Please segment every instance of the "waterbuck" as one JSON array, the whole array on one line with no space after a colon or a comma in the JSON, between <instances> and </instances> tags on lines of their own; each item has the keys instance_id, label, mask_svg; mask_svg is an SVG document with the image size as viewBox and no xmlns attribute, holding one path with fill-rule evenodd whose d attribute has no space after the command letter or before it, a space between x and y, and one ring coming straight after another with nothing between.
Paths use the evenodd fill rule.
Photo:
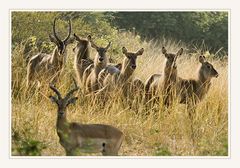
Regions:
<instances>
[{"instance_id":1,"label":"waterbuck","mask_svg":"<svg viewBox=\"0 0 240 168\"><path fill-rule=\"evenodd\" d=\"M50 87L56 94L56 96L48 96L54 104L55 102L57 106L57 121L56 125L57 133L59 137L59 141L65 150L67 156L79 155L82 153L97 153L101 152L103 156L104 155L117 155L123 140L123 133L118 129L110 125L96 124L82 124L73 122L69 123L66 118L67 108L69 104L76 103L77 97L73 97L73 93L78 90L75 81L75 87L67 93L65 97L63 97L58 90L50 83Z\"/></svg>"},{"instance_id":2,"label":"waterbuck","mask_svg":"<svg viewBox=\"0 0 240 168\"><path fill-rule=\"evenodd\" d=\"M145 89L147 93L147 99L149 99L154 95L158 95L160 92L163 96L163 101L164 105L169 106L172 101L174 95L172 94L175 94L175 88L177 77L177 68L176 61L178 57L178 56L182 55L183 51L183 48L180 49L176 54L170 53L168 53L165 47L162 47L162 53L164 54L165 58L165 62L163 70L163 74L154 74L149 78L148 78L146 82Z\"/></svg>"},{"instance_id":3,"label":"waterbuck","mask_svg":"<svg viewBox=\"0 0 240 168\"><path fill-rule=\"evenodd\" d=\"M97 52L97 53L94 60L94 64L89 66L84 72L84 78L86 79L82 79L86 81L85 84L86 85L85 87L87 92L93 92L98 90L99 88L98 79L98 75L102 69L104 69L107 65L108 61L108 57L107 57L106 53L109 48L111 44L111 41L105 48L103 47L98 47L92 40L90 35L89 38L88 36L91 45ZM87 74L90 73L89 75Z\"/></svg>"},{"instance_id":4,"label":"waterbuck","mask_svg":"<svg viewBox=\"0 0 240 168\"><path fill-rule=\"evenodd\" d=\"M89 65L93 65L93 61L94 60L90 59L90 54L89 43L91 39L91 37L92 36L88 35L87 39L83 39L78 36L74 33L74 36L77 42L77 44L75 48L73 50L75 53L74 63L74 67L76 74L78 82L82 87L84 87L83 78L83 74L85 70L86 70ZM87 75L86 73L85 75Z\"/></svg>"},{"instance_id":5,"label":"waterbuck","mask_svg":"<svg viewBox=\"0 0 240 168\"><path fill-rule=\"evenodd\" d=\"M27 66L27 86L29 86L33 81L37 80L38 82L42 81L55 83L59 76L63 68L66 61L67 53L67 45L74 42L74 38L70 38L71 32L71 22L69 19L68 24L69 28L68 29L68 33L67 37L63 40L60 39L57 34L55 29L56 25L56 21L57 19L55 17L53 24L53 35L49 35L50 41L54 43L56 46L52 53L53 54L40 53L36 55L31 58L30 59Z\"/></svg>"},{"instance_id":6,"label":"waterbuck","mask_svg":"<svg viewBox=\"0 0 240 168\"><path fill-rule=\"evenodd\" d=\"M219 74L218 73L215 69L211 63L207 62L205 56L201 56L203 55L199 56L199 61L201 65L200 66L198 71L198 75L197 79L183 79L179 77L178 76L177 83L177 94L181 97L179 98L180 103L195 105L202 100L209 90L211 85L211 80L214 76L215 77L217 78Z\"/></svg>"}]
</instances>

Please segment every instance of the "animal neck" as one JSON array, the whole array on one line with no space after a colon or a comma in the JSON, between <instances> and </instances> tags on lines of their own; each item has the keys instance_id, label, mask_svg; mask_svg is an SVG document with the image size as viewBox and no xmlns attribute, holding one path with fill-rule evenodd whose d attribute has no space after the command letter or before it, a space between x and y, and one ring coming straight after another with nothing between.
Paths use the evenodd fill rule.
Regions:
<instances>
[{"instance_id":1,"label":"animal neck","mask_svg":"<svg viewBox=\"0 0 240 168\"><path fill-rule=\"evenodd\" d=\"M124 82L128 80L132 75L134 71L130 66L130 64L126 59L126 57L123 62L123 64L120 74L120 80Z\"/></svg>"},{"instance_id":2,"label":"animal neck","mask_svg":"<svg viewBox=\"0 0 240 168\"><path fill-rule=\"evenodd\" d=\"M64 58L65 60L65 54L67 53L64 53L64 55L59 55L58 50L58 49L56 46L55 49L53 51L52 56L50 61L52 65L54 65L56 67L60 67L60 70L63 65L64 61L65 62Z\"/></svg>"},{"instance_id":3,"label":"animal neck","mask_svg":"<svg viewBox=\"0 0 240 168\"><path fill-rule=\"evenodd\" d=\"M63 117L57 116L57 123L56 124L57 132L60 138L64 136L64 134L66 134L68 130L69 126L69 123L67 121L66 116L61 116Z\"/></svg>"},{"instance_id":4,"label":"animal neck","mask_svg":"<svg viewBox=\"0 0 240 168\"><path fill-rule=\"evenodd\" d=\"M97 76L99 74L101 70L105 68L107 66L107 62L106 57L100 64L97 59L98 59L98 53L95 58L94 65L94 72Z\"/></svg>"},{"instance_id":5,"label":"animal neck","mask_svg":"<svg viewBox=\"0 0 240 168\"><path fill-rule=\"evenodd\" d=\"M174 64L173 66L165 66L164 71L163 77L164 81L165 82L176 81L177 77L177 68Z\"/></svg>"},{"instance_id":6,"label":"animal neck","mask_svg":"<svg viewBox=\"0 0 240 168\"><path fill-rule=\"evenodd\" d=\"M201 73L198 73L198 81L197 79L198 89L199 97L200 99L204 97L208 91L211 85L211 79L204 77L205 76Z\"/></svg>"},{"instance_id":7,"label":"animal neck","mask_svg":"<svg viewBox=\"0 0 240 168\"><path fill-rule=\"evenodd\" d=\"M80 63L81 59L88 59L90 54L90 52L88 46L83 45L81 46L80 47L77 54L76 54L75 58L75 62Z\"/></svg>"},{"instance_id":8,"label":"animal neck","mask_svg":"<svg viewBox=\"0 0 240 168\"><path fill-rule=\"evenodd\" d=\"M204 85L210 84L211 83L211 79L210 78L206 78L203 74L204 73L199 72L198 75L198 80L199 84Z\"/></svg>"}]
</instances>

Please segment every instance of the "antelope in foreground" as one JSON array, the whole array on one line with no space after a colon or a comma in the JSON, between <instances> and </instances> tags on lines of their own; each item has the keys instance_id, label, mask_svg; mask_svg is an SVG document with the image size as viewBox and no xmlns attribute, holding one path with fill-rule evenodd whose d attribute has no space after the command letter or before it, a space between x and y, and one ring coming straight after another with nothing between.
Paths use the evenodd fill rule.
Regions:
<instances>
[{"instance_id":1,"label":"antelope in foreground","mask_svg":"<svg viewBox=\"0 0 240 168\"><path fill-rule=\"evenodd\" d=\"M123 133L118 129L114 127L109 125L97 124L82 124L73 122L71 123L67 122L66 114L67 106L71 104L76 102L77 97L73 97L73 93L78 90L75 81L75 87L67 93L64 98L57 89L50 83L50 87L56 94L56 96L49 96L52 102L56 104L58 108L57 113L57 120L56 127L59 138L60 143L66 151L66 155L70 156L77 155L81 153L97 153L101 152L103 156L104 155L117 155L123 140Z\"/></svg>"},{"instance_id":2,"label":"antelope in foreground","mask_svg":"<svg viewBox=\"0 0 240 168\"><path fill-rule=\"evenodd\" d=\"M165 64L163 70L163 76L160 74L153 74L146 82L145 89L147 93L147 99L151 98L152 95L159 93L159 92L163 94L163 101L164 105L169 106L172 101L176 87L177 77L177 70L176 61L178 57L178 56L182 55L183 51L183 48L180 49L176 54L170 53L169 54L164 46L162 49L162 53L164 54L165 58Z\"/></svg>"},{"instance_id":3,"label":"antelope in foreground","mask_svg":"<svg viewBox=\"0 0 240 168\"><path fill-rule=\"evenodd\" d=\"M77 42L77 46L72 50L75 52L74 64L74 67L76 74L78 82L82 87L84 86L83 79L83 74L85 70L86 70L88 66L93 64L93 60L90 59L89 42L91 40L91 36L89 34L86 41L86 39L82 39L79 37L74 33L74 36ZM85 75L87 75L86 73Z\"/></svg>"},{"instance_id":4,"label":"antelope in foreground","mask_svg":"<svg viewBox=\"0 0 240 168\"><path fill-rule=\"evenodd\" d=\"M92 47L97 51L97 53L94 60L94 64L89 66L84 72L84 78L86 79L82 79L86 81L85 83L87 92L93 92L98 90L99 88L98 79L98 75L102 69L103 69L107 66L108 60L106 53L109 48L111 44L111 41L105 48L103 47L98 47L92 40L90 35L89 37L88 37ZM88 75L89 71L91 73Z\"/></svg>"},{"instance_id":5,"label":"antelope in foreground","mask_svg":"<svg viewBox=\"0 0 240 168\"><path fill-rule=\"evenodd\" d=\"M68 24L69 28L68 29L68 33L67 37L63 40L60 39L57 35L55 27L56 23L56 19L55 17L53 24L53 36L49 34L50 41L57 45L56 46L51 55L46 54L44 53L40 53L32 57L29 61L27 67L27 86L29 86L34 80L38 80L39 83L41 79L49 82L54 82L58 79L60 74L63 69L64 65L66 61L67 53L67 49L66 49L68 45L69 44L74 42L74 38L70 38L71 32L71 22L69 19Z\"/></svg>"}]
</instances>

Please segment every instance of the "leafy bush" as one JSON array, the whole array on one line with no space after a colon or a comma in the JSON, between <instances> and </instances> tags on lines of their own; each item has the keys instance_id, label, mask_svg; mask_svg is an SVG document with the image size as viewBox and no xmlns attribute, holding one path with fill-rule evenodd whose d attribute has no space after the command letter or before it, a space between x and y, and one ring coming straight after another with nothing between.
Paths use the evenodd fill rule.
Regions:
<instances>
[{"instance_id":1,"label":"leafy bush","mask_svg":"<svg viewBox=\"0 0 240 168\"><path fill-rule=\"evenodd\" d=\"M19 156L41 156L41 151L47 147L44 143L37 140L34 140L30 138L24 138L19 135L19 133L13 131L12 136L13 143L12 146L12 155Z\"/></svg>"}]
</instances>

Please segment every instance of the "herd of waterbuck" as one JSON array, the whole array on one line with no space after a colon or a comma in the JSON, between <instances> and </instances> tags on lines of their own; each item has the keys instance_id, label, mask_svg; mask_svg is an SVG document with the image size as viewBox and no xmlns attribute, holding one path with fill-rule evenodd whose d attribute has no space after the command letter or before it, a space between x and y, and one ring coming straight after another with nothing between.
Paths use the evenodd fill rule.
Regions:
<instances>
[{"instance_id":1,"label":"herd of waterbuck","mask_svg":"<svg viewBox=\"0 0 240 168\"><path fill-rule=\"evenodd\" d=\"M90 35L85 39L81 38L75 34L71 36L72 29L70 19L68 22L69 28L67 37L63 40L59 38L56 32L55 27L57 18L55 18L53 24L53 36L49 35L50 39L56 46L51 55L40 53L30 58L27 68L27 83L28 87L36 81L43 81L50 83L50 87L56 94L56 96L50 96L51 101L57 104L58 109L57 126L57 133L60 139L60 143L64 148L67 155L76 155L80 152L100 152L104 155L117 155L123 140L123 133L118 129L109 125L97 124L90 124L68 123L66 117L66 109L69 104L73 103L78 99L72 95L80 88L85 94L99 95L104 94L106 98L107 93L115 89L121 91L122 95L131 98L129 95L141 94L145 102L151 100L161 94L164 106L168 107L177 98L179 103L185 104L189 107L194 107L198 102L202 100L209 90L212 77L218 77L218 73L214 68L212 64L206 61L204 56L199 56L200 66L197 79L183 79L178 76L176 59L183 53L183 47L175 54L169 53L165 47L162 47L162 54L164 54L166 60L162 74L154 74L149 77L145 83L138 79L133 79L133 74L137 66L136 62L138 57L144 53L143 47L136 52L129 52L126 47L122 47L122 52L125 56L122 63L118 64L109 63L107 52L111 45L111 41L106 47L99 47L93 41ZM73 49L75 54L74 65L77 81L74 80L75 87L67 93L65 97L62 96L54 84L58 81L66 61L68 44L72 44L75 40L78 44ZM97 53L93 61L90 57L90 46L95 49ZM188 116L192 118L192 110Z\"/></svg>"}]
</instances>

